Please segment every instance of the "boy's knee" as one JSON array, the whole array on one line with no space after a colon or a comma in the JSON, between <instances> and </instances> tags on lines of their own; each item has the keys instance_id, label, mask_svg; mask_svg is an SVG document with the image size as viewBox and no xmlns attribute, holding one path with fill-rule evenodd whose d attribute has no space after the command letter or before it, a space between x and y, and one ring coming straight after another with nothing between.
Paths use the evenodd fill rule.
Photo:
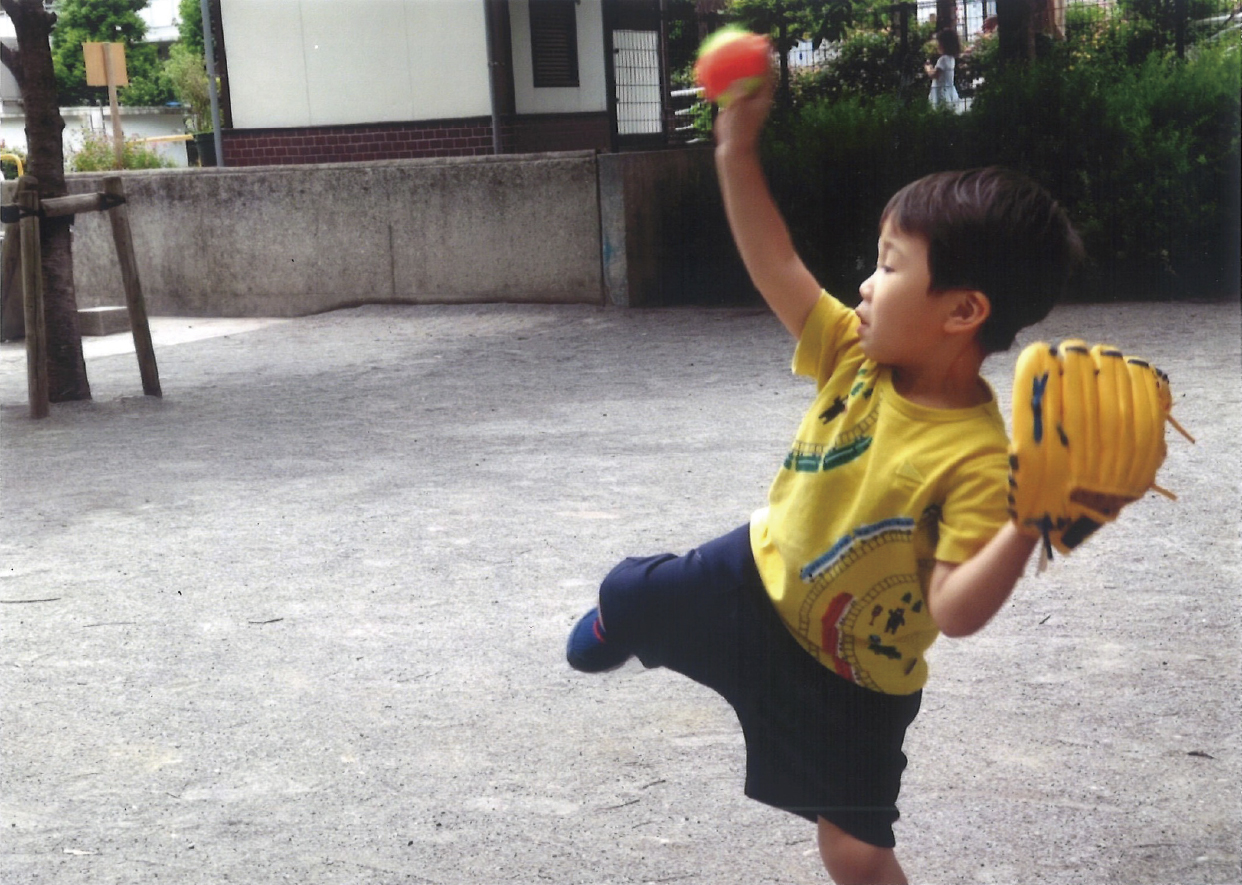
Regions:
<instances>
[{"instance_id":1,"label":"boy's knee","mask_svg":"<svg viewBox=\"0 0 1242 885\"><path fill-rule=\"evenodd\" d=\"M652 572L658 565L675 557L667 555L653 557L629 558L617 564L601 582L599 593L600 620L609 641L625 646L647 666L663 666L665 656L658 650L664 647L667 632L665 607L667 603L658 581L653 579Z\"/></svg>"},{"instance_id":2,"label":"boy's knee","mask_svg":"<svg viewBox=\"0 0 1242 885\"><path fill-rule=\"evenodd\" d=\"M818 841L821 858L827 871L837 885L864 885L904 885L907 881L892 849L872 845L857 838L821 817L818 821Z\"/></svg>"},{"instance_id":3,"label":"boy's knee","mask_svg":"<svg viewBox=\"0 0 1242 885\"><path fill-rule=\"evenodd\" d=\"M600 608L606 629L608 625L607 615L611 612L615 613L644 605L643 595L650 589L647 585L650 573L655 566L668 559L674 558L670 555L655 557L627 558L616 565L601 582L599 593Z\"/></svg>"}]
</instances>

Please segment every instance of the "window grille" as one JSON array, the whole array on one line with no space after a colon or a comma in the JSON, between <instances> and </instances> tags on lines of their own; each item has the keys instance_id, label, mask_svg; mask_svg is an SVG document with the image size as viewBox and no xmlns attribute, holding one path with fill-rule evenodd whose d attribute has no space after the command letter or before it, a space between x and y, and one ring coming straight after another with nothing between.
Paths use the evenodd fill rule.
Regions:
<instances>
[{"instance_id":1,"label":"window grille","mask_svg":"<svg viewBox=\"0 0 1242 885\"><path fill-rule=\"evenodd\" d=\"M658 134L663 131L658 31L615 30L613 36L617 98L617 126L619 135Z\"/></svg>"}]
</instances>

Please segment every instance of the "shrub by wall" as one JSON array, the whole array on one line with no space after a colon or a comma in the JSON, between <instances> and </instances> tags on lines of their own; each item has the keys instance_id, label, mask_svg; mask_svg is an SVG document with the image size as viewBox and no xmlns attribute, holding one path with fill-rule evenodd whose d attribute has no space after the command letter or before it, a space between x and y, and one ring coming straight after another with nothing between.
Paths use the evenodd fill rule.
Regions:
<instances>
[{"instance_id":1,"label":"shrub by wall","mask_svg":"<svg viewBox=\"0 0 1242 885\"><path fill-rule=\"evenodd\" d=\"M968 114L932 110L922 98L903 103L891 95L819 101L772 122L765 147L772 187L808 263L835 293L850 298L874 262L876 222L888 197L906 182L937 170L1003 163L1043 182L1064 204L1083 235L1090 259L1073 296L1078 300L1129 300L1230 297L1238 294L1239 95L1242 90L1242 55L1235 36L1196 47L1184 61L1153 52L1140 66L1119 65L1106 51L1096 58L1074 46L1028 66L989 72Z\"/></svg>"}]
</instances>

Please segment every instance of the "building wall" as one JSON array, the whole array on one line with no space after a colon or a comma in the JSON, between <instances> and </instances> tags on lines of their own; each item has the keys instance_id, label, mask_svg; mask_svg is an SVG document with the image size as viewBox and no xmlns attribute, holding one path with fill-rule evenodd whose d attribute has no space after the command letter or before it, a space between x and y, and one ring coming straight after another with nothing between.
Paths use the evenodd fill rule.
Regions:
<instances>
[{"instance_id":1,"label":"building wall","mask_svg":"<svg viewBox=\"0 0 1242 885\"><path fill-rule=\"evenodd\" d=\"M250 166L406 159L445 156L478 156L492 153L491 118L466 118L453 120L348 126L302 127L224 131L223 138L227 166Z\"/></svg>"},{"instance_id":2,"label":"building wall","mask_svg":"<svg viewBox=\"0 0 1242 885\"><path fill-rule=\"evenodd\" d=\"M604 60L602 0L584 0L576 6L576 21L578 36L579 88L534 88L529 15L529 0L509 0L516 109L518 114L532 114L602 112L607 110L606 78Z\"/></svg>"},{"instance_id":3,"label":"building wall","mask_svg":"<svg viewBox=\"0 0 1242 885\"><path fill-rule=\"evenodd\" d=\"M256 166L348 162L445 157L486 156L494 151L490 116L434 121L367 125L230 130L222 132L226 166ZM607 114L530 115L509 120L501 128L501 152L517 154L572 150L606 151L609 147L610 129Z\"/></svg>"},{"instance_id":4,"label":"building wall","mask_svg":"<svg viewBox=\"0 0 1242 885\"><path fill-rule=\"evenodd\" d=\"M493 151L483 0L352 0L348 5L326 0L221 0L234 128L223 132L225 166L250 166L486 155ZM504 116L499 135L501 151L514 153L574 150L609 151L611 140L605 80L602 0L581 0L576 9L580 87L534 89L528 0L508 0L515 114Z\"/></svg>"},{"instance_id":5,"label":"building wall","mask_svg":"<svg viewBox=\"0 0 1242 885\"><path fill-rule=\"evenodd\" d=\"M334 0L221 0L234 126L239 129L326 126L486 116L490 114L484 11L482 0L353 0L345 4Z\"/></svg>"}]
</instances>

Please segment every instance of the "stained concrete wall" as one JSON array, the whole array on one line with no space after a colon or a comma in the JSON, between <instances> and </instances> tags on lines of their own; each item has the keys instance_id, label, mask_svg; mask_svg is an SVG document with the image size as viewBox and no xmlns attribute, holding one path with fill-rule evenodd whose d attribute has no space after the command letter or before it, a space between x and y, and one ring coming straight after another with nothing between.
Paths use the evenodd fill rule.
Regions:
<instances>
[{"instance_id":1,"label":"stained concrete wall","mask_svg":"<svg viewBox=\"0 0 1242 885\"><path fill-rule=\"evenodd\" d=\"M142 283L150 314L170 316L299 316L362 303L507 302L576 302L638 307L760 304L733 244L725 219L710 149L614 154L575 153L327 165L123 172ZM109 225L101 214L78 216L74 245L78 305L81 309L125 303ZM71 192L100 190L100 175L69 175Z\"/></svg>"},{"instance_id":2,"label":"stained concrete wall","mask_svg":"<svg viewBox=\"0 0 1242 885\"><path fill-rule=\"evenodd\" d=\"M507 302L602 302L597 164L593 152L561 154L232 169L168 170L123 173L140 274L149 312L156 315L211 316L298 316L358 303ZM79 307L125 303L108 221L96 212L76 219L74 247L76 284ZM100 190L100 175L69 175L70 192Z\"/></svg>"}]
</instances>

